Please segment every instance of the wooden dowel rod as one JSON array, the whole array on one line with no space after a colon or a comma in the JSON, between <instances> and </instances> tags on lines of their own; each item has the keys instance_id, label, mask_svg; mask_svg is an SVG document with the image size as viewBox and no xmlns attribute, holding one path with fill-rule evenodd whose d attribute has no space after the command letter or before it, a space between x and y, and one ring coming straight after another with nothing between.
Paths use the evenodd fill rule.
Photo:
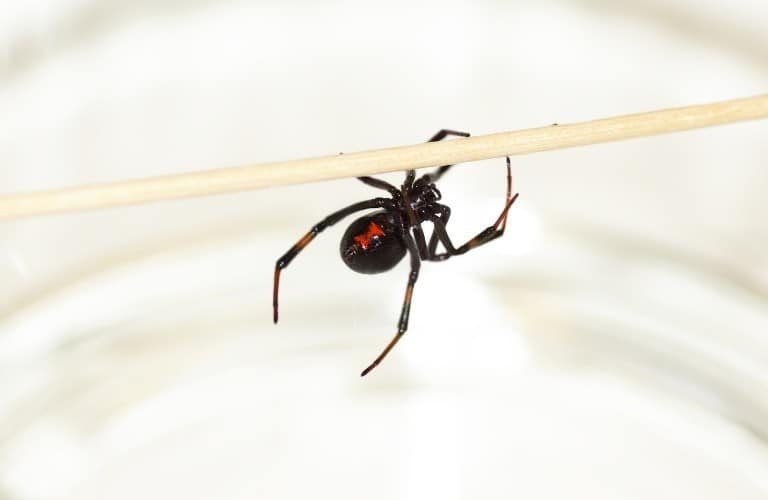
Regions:
<instances>
[{"instance_id":1,"label":"wooden dowel rod","mask_svg":"<svg viewBox=\"0 0 768 500\"><path fill-rule=\"evenodd\" d=\"M44 191L0 196L0 219L92 209L233 192L273 186L383 173L407 169L457 163L600 143L693 129L768 117L768 94L752 97L608 118L585 122L514 131L434 143L428 143L325 157L278 162L189 173Z\"/></svg>"}]
</instances>

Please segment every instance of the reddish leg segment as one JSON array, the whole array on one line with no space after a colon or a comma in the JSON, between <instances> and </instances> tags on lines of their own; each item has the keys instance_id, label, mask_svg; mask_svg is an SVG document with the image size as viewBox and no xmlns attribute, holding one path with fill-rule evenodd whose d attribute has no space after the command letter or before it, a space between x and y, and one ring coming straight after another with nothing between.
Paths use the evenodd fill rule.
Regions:
<instances>
[{"instance_id":1,"label":"reddish leg segment","mask_svg":"<svg viewBox=\"0 0 768 500\"><path fill-rule=\"evenodd\" d=\"M294 245L282 256L277 260L274 273L273 294L273 322L277 324L278 318L278 297L280 277L281 271L288 266L298 253L306 247L315 237L319 233L328 227L338 222L345 217L355 212L376 208L384 208L390 210L394 209L394 203L391 199L383 198L376 198L369 200L356 203L333 213L315 225Z\"/></svg>"}]
</instances>

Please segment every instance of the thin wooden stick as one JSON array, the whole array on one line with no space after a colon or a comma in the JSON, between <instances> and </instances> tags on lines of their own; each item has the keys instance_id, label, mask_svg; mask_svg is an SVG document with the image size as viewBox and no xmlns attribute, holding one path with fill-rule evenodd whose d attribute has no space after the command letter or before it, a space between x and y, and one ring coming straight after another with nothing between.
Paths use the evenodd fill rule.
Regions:
<instances>
[{"instance_id":1,"label":"thin wooden stick","mask_svg":"<svg viewBox=\"0 0 768 500\"><path fill-rule=\"evenodd\" d=\"M602 119L593 121L506 132L436 143L428 143L326 157L287 161L205 171L46 191L0 196L0 219L109 207L240 191L265 187L373 174L523 154L674 132L768 117L768 94L746 98Z\"/></svg>"}]
</instances>

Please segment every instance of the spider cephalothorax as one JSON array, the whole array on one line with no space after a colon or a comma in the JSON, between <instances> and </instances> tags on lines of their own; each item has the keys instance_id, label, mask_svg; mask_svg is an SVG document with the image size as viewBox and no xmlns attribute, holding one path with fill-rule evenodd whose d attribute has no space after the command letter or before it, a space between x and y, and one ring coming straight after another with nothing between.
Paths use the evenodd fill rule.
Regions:
<instances>
[{"instance_id":1,"label":"spider cephalothorax","mask_svg":"<svg viewBox=\"0 0 768 500\"><path fill-rule=\"evenodd\" d=\"M418 277L421 260L442 261L452 256L459 255L501 236L504 232L508 212L518 195L511 196L511 178L510 161L507 156L507 184L505 205L496 222L459 247L454 246L446 230L451 211L447 206L439 203L441 195L434 183L453 165L442 166L433 172L416 179L414 170L408 170L404 181L399 189L384 181L370 177L357 178L368 185L388 191L390 198L376 198L353 204L330 215L317 224L277 261L274 276L273 299L273 319L276 324L278 317L278 296L280 273L307 244L320 232L354 212L370 209L379 209L352 222L341 239L340 250L342 259L348 267L359 273L372 274L383 272L393 268L406 254L410 254L411 268L396 335L382 352L360 375L365 375L380 363L407 330L408 320L414 285ZM467 137L468 133L441 129L429 142L440 141L449 135ZM432 223L433 231L427 243L421 224L426 222ZM437 253L438 241L444 248L444 252Z\"/></svg>"}]
</instances>

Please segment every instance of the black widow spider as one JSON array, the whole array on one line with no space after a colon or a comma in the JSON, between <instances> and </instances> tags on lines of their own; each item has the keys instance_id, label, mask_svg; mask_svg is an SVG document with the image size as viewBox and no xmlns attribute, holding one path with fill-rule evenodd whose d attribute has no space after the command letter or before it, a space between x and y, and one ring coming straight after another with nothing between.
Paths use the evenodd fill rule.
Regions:
<instances>
[{"instance_id":1,"label":"black widow spider","mask_svg":"<svg viewBox=\"0 0 768 500\"><path fill-rule=\"evenodd\" d=\"M277 260L274 273L273 304L273 322L278 322L278 291L281 271L322 231L352 213L369 209L380 209L353 222L343 235L340 246L341 258L354 271L367 274L380 273L391 269L404 257L407 251L410 255L411 267L397 331L394 337L381 353L360 375L365 376L383 360L407 330L413 289L418 277L422 260L441 261L468 251L503 235L506 224L508 211L519 195L511 196L511 177L510 158L506 157L507 183L505 206L496 222L456 249L445 229L451 214L449 207L439 203L441 193L434 184L452 165L439 166L435 171L415 179L415 170L408 170L404 182L399 189L385 181L366 176L357 178L367 185L388 191L392 198L376 198L356 203L331 214L311 228L290 250ZM439 141L448 136L469 137L469 133L442 129L427 142ZM428 244L421 226L422 222L432 222L434 229ZM445 252L437 253L438 240L444 246Z\"/></svg>"}]
</instances>

